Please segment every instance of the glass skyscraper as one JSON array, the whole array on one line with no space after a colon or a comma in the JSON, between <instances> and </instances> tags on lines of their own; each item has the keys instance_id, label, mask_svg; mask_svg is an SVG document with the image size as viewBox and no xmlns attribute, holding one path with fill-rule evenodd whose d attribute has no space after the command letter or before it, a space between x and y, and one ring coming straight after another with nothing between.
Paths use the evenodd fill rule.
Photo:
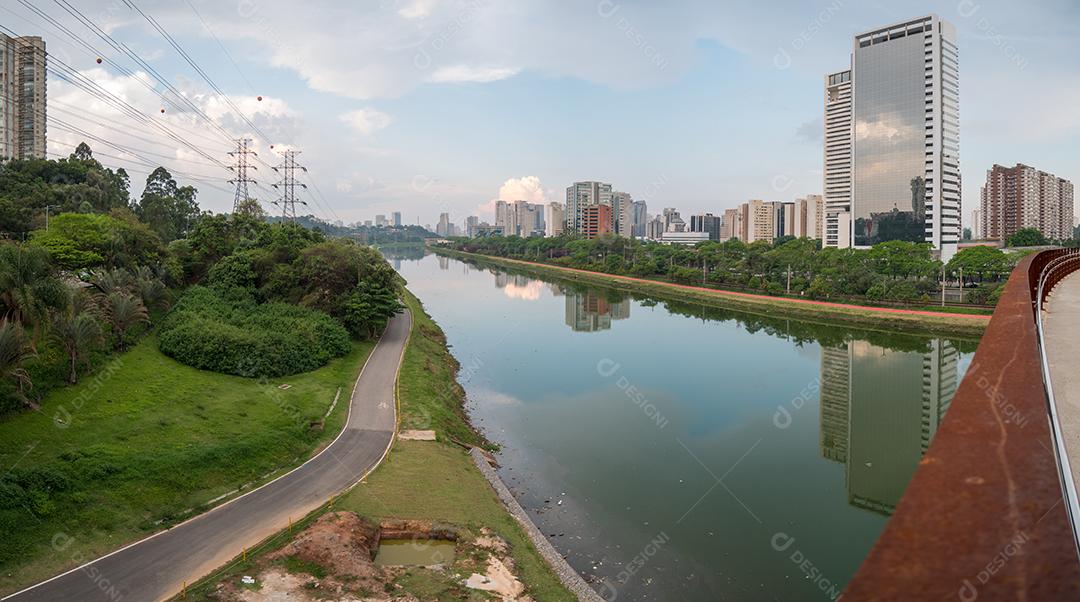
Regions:
<instances>
[{"instance_id":1,"label":"glass skyscraper","mask_svg":"<svg viewBox=\"0 0 1080 602\"><path fill-rule=\"evenodd\" d=\"M850 243L860 248L891 240L929 242L946 260L954 254L961 234L958 103L958 60L954 28L934 14L855 35L850 70L851 110L839 112L840 84L847 72L830 75L826 81L826 134L834 141L845 133L850 136L851 162L838 161L827 145L825 155L826 193L839 182L850 182L850 206L840 202L841 193L827 209L827 223L850 227ZM846 236L833 234L831 242L837 246ZM850 168L850 179L840 172ZM848 115L851 123L837 122Z\"/></svg>"}]
</instances>

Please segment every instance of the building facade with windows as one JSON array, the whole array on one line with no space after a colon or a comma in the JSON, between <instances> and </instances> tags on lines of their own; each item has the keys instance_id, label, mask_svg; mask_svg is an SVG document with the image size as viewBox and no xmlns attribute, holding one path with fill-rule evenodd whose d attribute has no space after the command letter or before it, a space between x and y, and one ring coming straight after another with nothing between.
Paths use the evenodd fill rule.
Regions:
<instances>
[{"instance_id":1,"label":"building facade with windows","mask_svg":"<svg viewBox=\"0 0 1080 602\"><path fill-rule=\"evenodd\" d=\"M15 37L0 34L0 158L46 158L46 95L47 58L44 41L37 36Z\"/></svg>"},{"instance_id":2,"label":"building facade with windows","mask_svg":"<svg viewBox=\"0 0 1080 602\"><path fill-rule=\"evenodd\" d=\"M1032 228L1039 230L1046 237L1053 240L1067 239L1072 237L1075 210L1073 185L1070 181L1023 164L1012 167L995 165L987 172L986 181L980 192L980 207L976 227L984 239L1005 241L1019 229Z\"/></svg>"},{"instance_id":3,"label":"building facade with windows","mask_svg":"<svg viewBox=\"0 0 1080 602\"><path fill-rule=\"evenodd\" d=\"M892 239L930 243L946 262L954 254L961 235L961 178L959 168L959 69L955 27L933 14L855 35L850 69L826 75L824 185L826 209L826 245L866 247ZM850 242L845 245L844 222L849 222ZM845 130L850 141L850 163L846 158ZM845 206L844 197L850 191L850 201Z\"/></svg>"}]
</instances>

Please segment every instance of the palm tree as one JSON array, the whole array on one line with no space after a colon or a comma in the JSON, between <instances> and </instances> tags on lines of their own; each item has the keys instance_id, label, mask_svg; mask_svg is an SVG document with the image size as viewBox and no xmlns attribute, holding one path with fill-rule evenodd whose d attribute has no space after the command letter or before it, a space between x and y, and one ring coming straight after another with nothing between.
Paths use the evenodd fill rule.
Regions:
<instances>
[{"instance_id":1,"label":"palm tree","mask_svg":"<svg viewBox=\"0 0 1080 602\"><path fill-rule=\"evenodd\" d=\"M148 266L140 266L134 273L134 279L133 288L148 309L169 309L169 291L163 283Z\"/></svg>"},{"instance_id":2,"label":"palm tree","mask_svg":"<svg viewBox=\"0 0 1080 602\"><path fill-rule=\"evenodd\" d=\"M16 391L16 395L25 405L31 405L26 394L32 387L31 379L23 364L35 356L21 325L4 317L0 322L0 379L14 384Z\"/></svg>"},{"instance_id":3,"label":"palm tree","mask_svg":"<svg viewBox=\"0 0 1080 602\"><path fill-rule=\"evenodd\" d=\"M54 313L52 325L52 336L63 348L70 362L69 383L74 384L78 382L78 365L85 360L88 353L93 347L99 345L102 340L102 332L99 322L83 303L76 301L79 297L86 299L86 295L76 295L68 309L63 311Z\"/></svg>"},{"instance_id":4,"label":"palm tree","mask_svg":"<svg viewBox=\"0 0 1080 602\"><path fill-rule=\"evenodd\" d=\"M108 321L118 337L117 348L123 350L125 346L125 334L132 327L140 323L149 323L149 313L142 300L126 292L118 291L110 294L104 300L104 310Z\"/></svg>"},{"instance_id":5,"label":"palm tree","mask_svg":"<svg viewBox=\"0 0 1080 602\"><path fill-rule=\"evenodd\" d=\"M49 261L48 252L41 248L14 244L0 244L0 306L4 316L22 325L36 328L47 316L47 308L52 307L63 306L65 286L53 276Z\"/></svg>"},{"instance_id":6,"label":"palm tree","mask_svg":"<svg viewBox=\"0 0 1080 602\"><path fill-rule=\"evenodd\" d=\"M91 283L102 295L108 296L113 293L130 290L134 285L134 278L131 272L125 269L119 268L94 271L90 279Z\"/></svg>"}]
</instances>

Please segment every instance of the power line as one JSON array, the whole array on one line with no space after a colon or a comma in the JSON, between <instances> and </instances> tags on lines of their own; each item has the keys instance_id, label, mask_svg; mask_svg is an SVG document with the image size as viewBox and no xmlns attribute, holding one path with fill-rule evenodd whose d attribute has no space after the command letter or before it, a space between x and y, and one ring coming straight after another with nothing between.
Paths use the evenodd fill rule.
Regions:
<instances>
[{"instance_id":1,"label":"power line","mask_svg":"<svg viewBox=\"0 0 1080 602\"><path fill-rule=\"evenodd\" d=\"M296 199L296 185L306 189L306 184L296 182L295 173L297 169L306 172L306 168L296 163L296 157L301 151L287 150L283 153L283 163L273 169L282 174L282 180L272 186L282 191L282 195L274 204L281 207L283 221L296 220L296 204L299 203L306 206L306 201Z\"/></svg>"},{"instance_id":2,"label":"power line","mask_svg":"<svg viewBox=\"0 0 1080 602\"><path fill-rule=\"evenodd\" d=\"M249 198L249 193L248 184L256 181L248 176L248 169L257 170L257 167L248 164L248 155L258 155L249 147L251 140L247 138L241 138L236 141L237 149L227 154L234 157L236 161L236 165L228 168L234 171L236 177L228 182L236 185L233 209L233 213L236 213L241 203Z\"/></svg>"}]
</instances>

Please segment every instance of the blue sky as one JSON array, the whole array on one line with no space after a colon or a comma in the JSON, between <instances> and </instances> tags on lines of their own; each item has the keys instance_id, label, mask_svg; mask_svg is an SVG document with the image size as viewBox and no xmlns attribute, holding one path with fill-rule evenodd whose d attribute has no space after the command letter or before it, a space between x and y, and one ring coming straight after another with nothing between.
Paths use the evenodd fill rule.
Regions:
<instances>
[{"instance_id":1,"label":"blue sky","mask_svg":"<svg viewBox=\"0 0 1080 602\"><path fill-rule=\"evenodd\" d=\"M968 0L892 3L835 0L744 3L734 7L701 0L666 3L619 0L556 1L548 0L378 0L370 2L247 0L136 1L137 5L165 28L264 135L254 141L265 163L277 163L274 150L297 148L319 192L306 197L317 216L350 222L400 210L409 223L434 223L443 210L458 222L471 213L486 217L494 199L559 200L574 180L600 179L649 202L652 212L671 205L685 212L721 211L751 198L786 200L821 190L822 75L848 65L852 36L861 31L934 11L957 26L961 56L961 151L966 222L977 203L979 186L991 164L1023 162L1076 181L1080 174L1080 7L1073 1L1012 2ZM232 207L228 172L56 78L50 80L50 115L136 150L151 151L167 166L198 178L200 205L216 212ZM5 24L22 34L45 35L51 54L224 161L227 137L192 113L159 110L165 104L141 84L79 46L16 0L0 0ZM233 136L251 132L144 18L116 0L86 0L74 5L146 61ZM129 57L109 47L53 1L34 3L109 59L148 79ZM50 128L50 151L65 154L79 137L58 126ZM260 164L259 200L272 201L275 175ZM138 181L148 169L103 157L105 164L124 164ZM129 154L92 144L98 151L131 159Z\"/></svg>"}]
</instances>

